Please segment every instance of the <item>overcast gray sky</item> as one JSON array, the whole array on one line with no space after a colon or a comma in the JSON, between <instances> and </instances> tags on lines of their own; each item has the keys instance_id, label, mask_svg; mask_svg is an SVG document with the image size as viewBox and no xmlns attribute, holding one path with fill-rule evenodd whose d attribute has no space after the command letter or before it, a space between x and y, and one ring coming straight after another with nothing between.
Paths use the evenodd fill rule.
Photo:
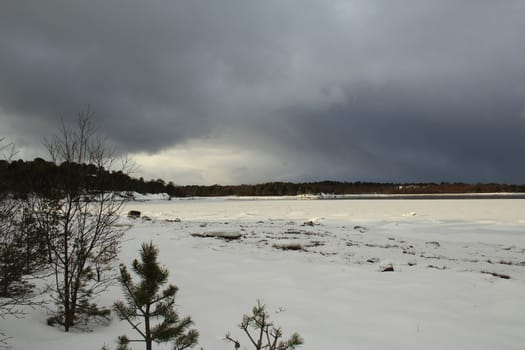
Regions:
<instances>
[{"instance_id":1,"label":"overcast gray sky","mask_svg":"<svg viewBox=\"0 0 525 350\"><path fill-rule=\"evenodd\" d=\"M145 1L123 0L7 0L0 2L0 133L16 144L22 157L45 156L41 140L55 131L61 119L75 121L77 112L91 105L95 125L121 152L130 154L139 165L138 177L170 179L179 184L252 183L271 181L341 180L352 181L449 181L525 183L525 1L521 0L382 0L252 0L163 0Z\"/></svg>"}]
</instances>

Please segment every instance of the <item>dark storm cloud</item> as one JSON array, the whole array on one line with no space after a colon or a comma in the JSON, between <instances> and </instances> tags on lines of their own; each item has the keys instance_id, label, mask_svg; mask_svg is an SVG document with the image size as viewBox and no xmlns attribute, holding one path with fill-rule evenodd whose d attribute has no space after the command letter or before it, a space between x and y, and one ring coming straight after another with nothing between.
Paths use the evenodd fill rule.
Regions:
<instances>
[{"instance_id":1,"label":"dark storm cloud","mask_svg":"<svg viewBox=\"0 0 525 350\"><path fill-rule=\"evenodd\" d=\"M187 49L189 38L179 38L179 28L170 24L177 19L169 16L177 9L152 6L146 3L94 1L89 2L51 1L44 4L40 2L21 1L4 6L1 23L3 53L1 60L3 83L1 87L1 106L8 112L14 113L17 118L45 118L54 125L60 116L67 117L89 104L98 112L99 124L112 137L132 148L146 148L155 149L198 128L206 133L206 112L200 107L204 94L193 84L204 81L199 76L199 70Z\"/></svg>"},{"instance_id":2,"label":"dark storm cloud","mask_svg":"<svg viewBox=\"0 0 525 350\"><path fill-rule=\"evenodd\" d=\"M59 118L72 116L89 103L96 112L96 124L124 150L154 152L197 138L274 155L276 163L295 167L285 177L294 180L332 178L344 180L447 181L495 181L524 183L525 162L515 161L523 157L525 134L525 6L523 1L419 1L197 1L20 1L0 4L0 119L12 130L29 136L53 131ZM244 169L257 159L247 159Z\"/></svg>"},{"instance_id":3,"label":"dark storm cloud","mask_svg":"<svg viewBox=\"0 0 525 350\"><path fill-rule=\"evenodd\" d=\"M240 1L219 2L203 1L153 2L131 1L52 1L44 3L37 1L20 1L2 5L0 21L2 54L0 61L3 79L0 88L0 103L3 110L29 122L31 118L45 118L55 125L60 116L69 116L89 104L96 110L100 120L98 124L111 136L131 149L155 150L193 136L206 135L214 125L222 123L221 118L232 113L222 107L237 104L231 90L243 89L280 75L287 67L279 67L279 60L286 59L286 43L280 41L279 36L293 7L274 6Z\"/></svg>"},{"instance_id":4,"label":"dark storm cloud","mask_svg":"<svg viewBox=\"0 0 525 350\"><path fill-rule=\"evenodd\" d=\"M522 183L525 166L517 160L525 150L525 121L516 116L521 104L507 99L493 101L490 93L471 96L467 93L461 94L461 101L450 97L451 91L434 91L434 96L425 96L425 92L412 91L400 93L397 86L384 88L377 92L367 91L367 100L348 97L347 103L321 111L300 113L291 118L290 124L295 125L302 123L308 127L302 128L300 138L304 140L316 140L312 143L306 142L302 144L302 150L328 160L336 166L347 165L340 180L351 174L356 178L365 178L378 181L388 181L395 178L404 181L470 181ZM324 169L312 170L315 178L322 177ZM298 140L292 140L292 144L298 144Z\"/></svg>"}]
</instances>

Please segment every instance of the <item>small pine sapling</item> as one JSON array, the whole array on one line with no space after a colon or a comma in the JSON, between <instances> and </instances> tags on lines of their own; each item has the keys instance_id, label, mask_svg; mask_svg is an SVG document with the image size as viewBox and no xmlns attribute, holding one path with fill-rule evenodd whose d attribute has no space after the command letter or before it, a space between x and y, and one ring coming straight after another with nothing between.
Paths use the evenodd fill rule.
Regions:
<instances>
[{"instance_id":1,"label":"small pine sapling","mask_svg":"<svg viewBox=\"0 0 525 350\"><path fill-rule=\"evenodd\" d=\"M114 305L114 309L121 320L126 320L136 332L140 335L140 339L130 339L124 335L119 337L119 350L129 349L128 345L132 342L144 342L147 350L151 350L153 342L161 343L166 342L172 342L174 350L181 350L193 347L198 341L198 331L189 328L194 324L190 317L180 318L175 309L175 298L178 288L170 283L164 290L160 290L162 286L166 284L168 280L169 271L160 265L157 260L158 250L151 242L141 245L141 262L135 259L132 264L132 271L141 278L140 283L134 283L131 275L125 266L121 264L119 281L121 285L127 302L117 301Z\"/></svg>"},{"instance_id":2,"label":"small pine sapling","mask_svg":"<svg viewBox=\"0 0 525 350\"><path fill-rule=\"evenodd\" d=\"M276 327L270 319L270 317L266 310L265 305L258 301L257 300L257 305L253 307L251 315L244 315L241 323L239 326L247 336L250 342L256 350L292 350L304 343L303 338L297 333L293 333L289 339L283 341L283 332L281 327ZM228 333L225 338L226 341L231 342L236 350L240 348L241 344L239 340L232 338L230 334Z\"/></svg>"}]
</instances>

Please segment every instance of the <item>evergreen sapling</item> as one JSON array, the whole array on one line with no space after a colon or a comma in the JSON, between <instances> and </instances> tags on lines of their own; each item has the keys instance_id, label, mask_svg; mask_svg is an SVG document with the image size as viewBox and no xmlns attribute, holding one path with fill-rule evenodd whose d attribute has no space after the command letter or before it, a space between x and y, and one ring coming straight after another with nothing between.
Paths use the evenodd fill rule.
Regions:
<instances>
[{"instance_id":1,"label":"evergreen sapling","mask_svg":"<svg viewBox=\"0 0 525 350\"><path fill-rule=\"evenodd\" d=\"M304 339L297 333L293 333L289 339L283 339L284 335L281 327L275 326L273 322L270 320L270 316L266 310L266 306L257 300L257 305L253 307L251 315L244 315L241 323L239 327L245 334L248 337L249 341L255 350L293 350L304 343ZM235 350L238 350L241 346L240 340L233 338L229 333L225 335L225 340L233 344Z\"/></svg>"},{"instance_id":2,"label":"evergreen sapling","mask_svg":"<svg viewBox=\"0 0 525 350\"><path fill-rule=\"evenodd\" d=\"M139 283L133 282L132 277L125 265L120 265L120 282L127 302L119 301L114 304L114 309L121 320L126 320L136 332L140 335L140 339L131 339L124 335L119 338L119 350L129 349L128 345L132 342L144 342L147 350L151 350L153 342L161 343L166 342L172 342L175 350L181 350L192 347L198 343L198 331L189 328L194 324L190 317L180 318L175 309L175 296L178 290L175 285L169 284L165 289L161 290L168 280L169 271L160 265L157 260L158 250L151 242L142 244L140 253L142 261L135 259L132 264L132 271L141 278Z\"/></svg>"}]
</instances>

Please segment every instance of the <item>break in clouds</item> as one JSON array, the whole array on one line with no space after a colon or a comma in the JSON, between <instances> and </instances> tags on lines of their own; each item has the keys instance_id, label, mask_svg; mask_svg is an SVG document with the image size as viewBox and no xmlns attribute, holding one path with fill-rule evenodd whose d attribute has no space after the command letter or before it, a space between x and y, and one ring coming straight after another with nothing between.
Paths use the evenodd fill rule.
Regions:
<instances>
[{"instance_id":1,"label":"break in clouds","mask_svg":"<svg viewBox=\"0 0 525 350\"><path fill-rule=\"evenodd\" d=\"M16 143L23 156L42 156L41 138L54 133L61 118L75 120L77 112L90 105L97 128L123 152L134 156L144 177L160 177L179 183L250 183L268 181L304 181L329 179L355 181L451 181L524 183L525 173L525 48L525 4L522 0L496 1L409 0L271 1L36 1L4 1L0 6L0 133Z\"/></svg>"}]
</instances>

